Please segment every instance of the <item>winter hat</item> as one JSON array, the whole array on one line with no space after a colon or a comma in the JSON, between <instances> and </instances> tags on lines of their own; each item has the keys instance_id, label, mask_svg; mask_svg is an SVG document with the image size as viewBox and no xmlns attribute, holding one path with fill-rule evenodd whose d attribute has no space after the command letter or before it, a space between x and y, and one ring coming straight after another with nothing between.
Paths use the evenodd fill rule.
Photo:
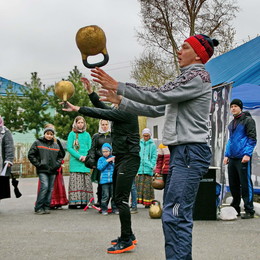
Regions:
<instances>
[{"instance_id":1,"label":"winter hat","mask_svg":"<svg viewBox=\"0 0 260 260\"><path fill-rule=\"evenodd\" d=\"M214 51L214 46L218 46L219 42L215 39L211 39L211 38L205 35L201 34L197 34L197 35L192 36L185 40L185 42L188 42L194 50L199 57L200 57L203 64L205 64L210 58L213 55Z\"/></svg>"},{"instance_id":2,"label":"winter hat","mask_svg":"<svg viewBox=\"0 0 260 260\"><path fill-rule=\"evenodd\" d=\"M54 134L55 134L55 130L54 129L50 127L46 127L44 130L44 134L49 131L50 131Z\"/></svg>"},{"instance_id":3,"label":"winter hat","mask_svg":"<svg viewBox=\"0 0 260 260\"><path fill-rule=\"evenodd\" d=\"M144 128L142 132L142 135L147 134L149 134L151 137L151 132L149 128Z\"/></svg>"},{"instance_id":4,"label":"winter hat","mask_svg":"<svg viewBox=\"0 0 260 260\"><path fill-rule=\"evenodd\" d=\"M242 111L243 109L243 102L239 99L233 99L230 104L230 108L232 104L233 105L236 105L240 107Z\"/></svg>"},{"instance_id":5,"label":"winter hat","mask_svg":"<svg viewBox=\"0 0 260 260\"><path fill-rule=\"evenodd\" d=\"M104 143L102 146L102 151L105 150L111 152L112 150L112 146L108 143Z\"/></svg>"}]
</instances>

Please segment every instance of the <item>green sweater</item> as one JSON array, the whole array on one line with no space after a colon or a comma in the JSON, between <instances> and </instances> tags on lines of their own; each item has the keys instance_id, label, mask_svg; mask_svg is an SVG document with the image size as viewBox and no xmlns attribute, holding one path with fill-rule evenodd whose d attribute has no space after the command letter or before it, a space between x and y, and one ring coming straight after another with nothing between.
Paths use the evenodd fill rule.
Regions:
<instances>
[{"instance_id":1,"label":"green sweater","mask_svg":"<svg viewBox=\"0 0 260 260\"><path fill-rule=\"evenodd\" d=\"M72 131L69 134L67 142L67 150L70 154L70 166L69 168L70 172L90 172L90 169L85 166L84 162L83 162L78 159L82 156L86 156L91 146L91 137L89 133L88 132L78 133L78 141L80 146L78 150L76 150L74 146L74 142L76 139L76 133Z\"/></svg>"}]
</instances>

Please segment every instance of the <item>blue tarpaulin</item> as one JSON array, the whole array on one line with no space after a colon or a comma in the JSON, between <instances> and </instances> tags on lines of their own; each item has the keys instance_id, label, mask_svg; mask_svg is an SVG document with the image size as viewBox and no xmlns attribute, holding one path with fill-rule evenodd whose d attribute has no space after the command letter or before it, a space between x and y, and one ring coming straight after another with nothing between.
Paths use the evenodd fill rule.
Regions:
<instances>
[{"instance_id":1,"label":"blue tarpaulin","mask_svg":"<svg viewBox=\"0 0 260 260\"><path fill-rule=\"evenodd\" d=\"M235 87L247 83L258 85L260 84L260 35L254 39L234 49L211 60L205 65L207 71L209 71L211 77L212 87L223 83L227 83L234 82L233 85Z\"/></svg>"},{"instance_id":2,"label":"blue tarpaulin","mask_svg":"<svg viewBox=\"0 0 260 260\"><path fill-rule=\"evenodd\" d=\"M24 86L20 84L19 84L2 77L0 77L0 95L2 96L6 96L6 89L11 86L13 91L19 96L23 96L23 92L22 94L21 89Z\"/></svg>"},{"instance_id":3,"label":"blue tarpaulin","mask_svg":"<svg viewBox=\"0 0 260 260\"><path fill-rule=\"evenodd\" d=\"M255 109L260 108L260 85L246 84L248 83L232 88L232 99L237 98L242 100L244 105L244 109Z\"/></svg>"}]
</instances>

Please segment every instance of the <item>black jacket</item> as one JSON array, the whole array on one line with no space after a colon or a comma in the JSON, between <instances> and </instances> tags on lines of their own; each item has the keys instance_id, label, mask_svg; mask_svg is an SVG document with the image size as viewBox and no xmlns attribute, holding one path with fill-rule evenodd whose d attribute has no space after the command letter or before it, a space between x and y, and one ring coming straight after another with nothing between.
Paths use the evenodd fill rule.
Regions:
<instances>
[{"instance_id":1,"label":"black jacket","mask_svg":"<svg viewBox=\"0 0 260 260\"><path fill-rule=\"evenodd\" d=\"M56 174L58 169L61 165L62 160L65 154L63 149L61 149L60 145L52 140L48 140L43 137L40 137L33 143L28 153L28 158L33 165L37 168L37 174L42 173L52 174Z\"/></svg>"},{"instance_id":2,"label":"black jacket","mask_svg":"<svg viewBox=\"0 0 260 260\"><path fill-rule=\"evenodd\" d=\"M130 113L112 108L99 100L99 96L94 92L89 95L91 101L96 108L88 107L81 107L78 112L86 116L112 121L111 130L112 141L113 153L115 155L119 154L132 153L139 153L140 149L139 142L140 140L139 133L138 116Z\"/></svg>"},{"instance_id":3,"label":"black jacket","mask_svg":"<svg viewBox=\"0 0 260 260\"><path fill-rule=\"evenodd\" d=\"M101 149L103 144L106 143L112 144L112 140L111 135L110 133L103 134L105 133L97 133L93 135L92 140L92 144L87 156L88 165L86 165L87 167L92 168L94 167L92 166L97 166L97 162L100 157L103 156L102 153Z\"/></svg>"}]
</instances>

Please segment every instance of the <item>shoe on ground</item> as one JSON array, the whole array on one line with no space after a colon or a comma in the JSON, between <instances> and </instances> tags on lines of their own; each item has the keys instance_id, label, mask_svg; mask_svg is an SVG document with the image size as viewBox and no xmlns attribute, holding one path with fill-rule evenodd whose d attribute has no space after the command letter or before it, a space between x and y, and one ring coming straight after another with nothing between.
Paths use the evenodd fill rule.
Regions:
<instances>
[{"instance_id":1,"label":"shoe on ground","mask_svg":"<svg viewBox=\"0 0 260 260\"><path fill-rule=\"evenodd\" d=\"M253 214L251 213L245 212L247 213L241 214L241 219L247 219L254 218L254 212Z\"/></svg>"},{"instance_id":2,"label":"shoe on ground","mask_svg":"<svg viewBox=\"0 0 260 260\"><path fill-rule=\"evenodd\" d=\"M69 205L68 208L71 209L77 209L78 207L78 205Z\"/></svg>"},{"instance_id":3,"label":"shoe on ground","mask_svg":"<svg viewBox=\"0 0 260 260\"><path fill-rule=\"evenodd\" d=\"M108 212L106 211L102 211L102 215L104 216L107 216L108 214Z\"/></svg>"},{"instance_id":4,"label":"shoe on ground","mask_svg":"<svg viewBox=\"0 0 260 260\"><path fill-rule=\"evenodd\" d=\"M136 207L135 208L131 208L130 211L131 214L135 214L139 212L138 211Z\"/></svg>"},{"instance_id":5,"label":"shoe on ground","mask_svg":"<svg viewBox=\"0 0 260 260\"><path fill-rule=\"evenodd\" d=\"M135 246L130 238L128 241L125 241L119 240L118 243L111 247L107 249L107 253L114 254L118 254L126 252L134 249L135 247Z\"/></svg>"},{"instance_id":6,"label":"shoe on ground","mask_svg":"<svg viewBox=\"0 0 260 260\"><path fill-rule=\"evenodd\" d=\"M130 237L130 239L131 239L133 244L136 245L137 245L138 241L133 233ZM121 239L119 236L118 238L111 241L112 246L113 245L117 245L116 244L121 241Z\"/></svg>"},{"instance_id":7,"label":"shoe on ground","mask_svg":"<svg viewBox=\"0 0 260 260\"><path fill-rule=\"evenodd\" d=\"M38 209L40 210L35 211L35 214L40 215L46 214L46 212L42 209Z\"/></svg>"},{"instance_id":8,"label":"shoe on ground","mask_svg":"<svg viewBox=\"0 0 260 260\"><path fill-rule=\"evenodd\" d=\"M119 215L119 211L120 210L116 209L111 212L114 214Z\"/></svg>"},{"instance_id":9,"label":"shoe on ground","mask_svg":"<svg viewBox=\"0 0 260 260\"><path fill-rule=\"evenodd\" d=\"M50 214L50 210L48 209L44 209L45 213L46 214Z\"/></svg>"}]
</instances>

